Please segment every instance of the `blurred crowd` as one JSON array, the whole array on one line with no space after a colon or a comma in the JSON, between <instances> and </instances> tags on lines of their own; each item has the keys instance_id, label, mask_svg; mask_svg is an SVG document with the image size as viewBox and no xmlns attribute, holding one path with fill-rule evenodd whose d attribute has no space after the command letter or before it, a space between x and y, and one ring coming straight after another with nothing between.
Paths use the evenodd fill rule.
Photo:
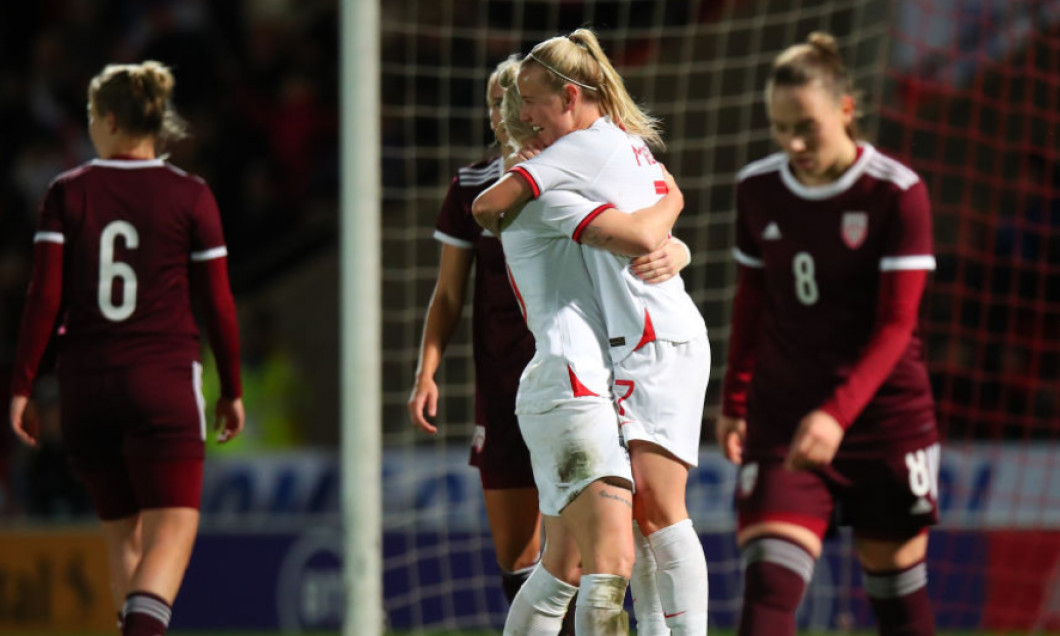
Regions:
<instances>
[{"instance_id":1,"label":"blurred crowd","mask_svg":"<svg viewBox=\"0 0 1060 636\"><path fill-rule=\"evenodd\" d=\"M0 224L0 385L6 389L31 265L32 240L39 203L50 181L59 173L94 157L86 129L86 91L89 80L107 64L156 59L172 67L176 75L175 107L188 122L193 136L166 150L175 165L206 178L218 199L227 238L233 287L239 302L281 268L288 266L334 238L337 192L337 3L333 0L44 0L32 3L0 3ZM85 508L76 484L64 482L62 455L45 450L30 457L16 448L5 420L0 436L0 512L23 511L42 514L77 513ZM290 381L290 362L268 330L268 308L255 308L245 353L244 373L257 374L269 382ZM47 431L58 428L53 381L45 377L36 390L40 415Z\"/></svg>"}]
</instances>

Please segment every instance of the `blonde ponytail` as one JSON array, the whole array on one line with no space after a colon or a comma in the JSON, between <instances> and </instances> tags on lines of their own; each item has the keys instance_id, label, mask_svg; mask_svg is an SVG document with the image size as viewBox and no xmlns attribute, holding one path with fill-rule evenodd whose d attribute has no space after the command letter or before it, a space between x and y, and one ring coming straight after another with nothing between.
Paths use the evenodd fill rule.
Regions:
<instances>
[{"instance_id":1,"label":"blonde ponytail","mask_svg":"<svg viewBox=\"0 0 1060 636\"><path fill-rule=\"evenodd\" d=\"M594 32L589 29L581 28L566 36L557 36L536 45L521 64L537 63L548 70L549 84L554 92L562 92L566 83L573 83L585 89L582 94L587 100L597 103L604 114L629 133L640 136L648 145L657 150L665 148L661 133L660 120L639 107L630 95L621 76L617 72L602 49Z\"/></svg>"}]
</instances>

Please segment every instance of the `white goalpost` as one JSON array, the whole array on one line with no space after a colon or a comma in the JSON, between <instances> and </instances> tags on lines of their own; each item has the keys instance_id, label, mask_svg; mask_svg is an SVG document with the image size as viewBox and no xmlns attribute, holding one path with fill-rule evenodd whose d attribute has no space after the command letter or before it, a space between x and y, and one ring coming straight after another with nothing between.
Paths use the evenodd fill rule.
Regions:
<instances>
[{"instance_id":1,"label":"white goalpost","mask_svg":"<svg viewBox=\"0 0 1060 636\"><path fill-rule=\"evenodd\" d=\"M374 1L342 0L340 33L341 53L340 75L341 149L340 325L342 524L345 539L344 558L346 609L343 632L347 636L381 636L384 627L381 552L381 383L378 371L380 364L380 258L379 77L379 5Z\"/></svg>"}]
</instances>

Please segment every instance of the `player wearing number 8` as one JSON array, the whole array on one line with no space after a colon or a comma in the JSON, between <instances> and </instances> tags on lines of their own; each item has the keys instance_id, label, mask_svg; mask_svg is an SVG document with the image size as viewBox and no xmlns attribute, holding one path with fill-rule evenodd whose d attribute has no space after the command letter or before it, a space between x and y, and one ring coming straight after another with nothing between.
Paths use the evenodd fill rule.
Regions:
<instances>
[{"instance_id":1,"label":"player wearing number 8","mask_svg":"<svg viewBox=\"0 0 1060 636\"><path fill-rule=\"evenodd\" d=\"M183 134L183 126L169 107L174 81L171 71L155 61L134 65L109 65L91 81L88 93L89 131L99 158L56 178L45 195L35 239L34 267L16 355L10 414L12 429L27 444L36 445L36 424L24 416L39 362L59 320L58 345L63 437L73 466L85 484L103 524L111 571L113 599L126 636L157 636L165 633L198 527L206 423L202 393L199 334L191 310L191 287L197 291L218 365L222 395L215 409L220 441L239 435L244 423L239 368L239 342L235 308L228 281L225 246L218 209L208 185L156 157L156 145Z\"/></svg>"},{"instance_id":2,"label":"player wearing number 8","mask_svg":"<svg viewBox=\"0 0 1060 636\"><path fill-rule=\"evenodd\" d=\"M773 135L783 151L749 165L738 176L736 259L740 265L721 415L716 434L726 456L741 466L737 489L738 539L745 561L744 601L739 634L757 636L795 634L795 612L821 550L821 541L832 522L852 526L866 589L883 634L931 634L934 628L926 590L927 527L937 522L936 487L939 448L929 381L915 324L928 271L935 269L927 189L916 173L856 138L854 92L832 36L816 33L777 56L765 93Z\"/></svg>"}]
</instances>

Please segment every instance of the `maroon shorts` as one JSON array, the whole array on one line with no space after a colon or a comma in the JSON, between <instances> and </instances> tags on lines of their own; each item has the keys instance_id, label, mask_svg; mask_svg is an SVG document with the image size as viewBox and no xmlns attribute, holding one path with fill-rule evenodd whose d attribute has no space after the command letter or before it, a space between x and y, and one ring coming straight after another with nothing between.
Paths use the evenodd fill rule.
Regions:
<instances>
[{"instance_id":1,"label":"maroon shorts","mask_svg":"<svg viewBox=\"0 0 1060 636\"><path fill-rule=\"evenodd\" d=\"M534 488L535 484L529 452L523 439L514 410L514 393L509 409L496 404L499 400L491 400L496 407L487 407L477 391L475 400L476 414L476 427L472 439L469 464L479 469L482 486L486 490L500 490L526 488Z\"/></svg>"},{"instance_id":2,"label":"maroon shorts","mask_svg":"<svg viewBox=\"0 0 1060 636\"><path fill-rule=\"evenodd\" d=\"M903 540L938 522L937 489L939 445L932 444L924 448L877 459L837 459L828 467L815 471L790 471L783 466L783 459L775 457L748 457L740 468L737 479L735 499L740 529L765 521L781 521L805 527L823 538L831 525L851 526L859 536L884 540Z\"/></svg>"},{"instance_id":3,"label":"maroon shorts","mask_svg":"<svg viewBox=\"0 0 1060 636\"><path fill-rule=\"evenodd\" d=\"M205 422L201 389L201 364L189 361L185 364L164 365L86 372L60 364L60 383L63 437L72 466L83 480L101 519L110 520L127 517L147 508L187 507L200 508Z\"/></svg>"}]
</instances>

